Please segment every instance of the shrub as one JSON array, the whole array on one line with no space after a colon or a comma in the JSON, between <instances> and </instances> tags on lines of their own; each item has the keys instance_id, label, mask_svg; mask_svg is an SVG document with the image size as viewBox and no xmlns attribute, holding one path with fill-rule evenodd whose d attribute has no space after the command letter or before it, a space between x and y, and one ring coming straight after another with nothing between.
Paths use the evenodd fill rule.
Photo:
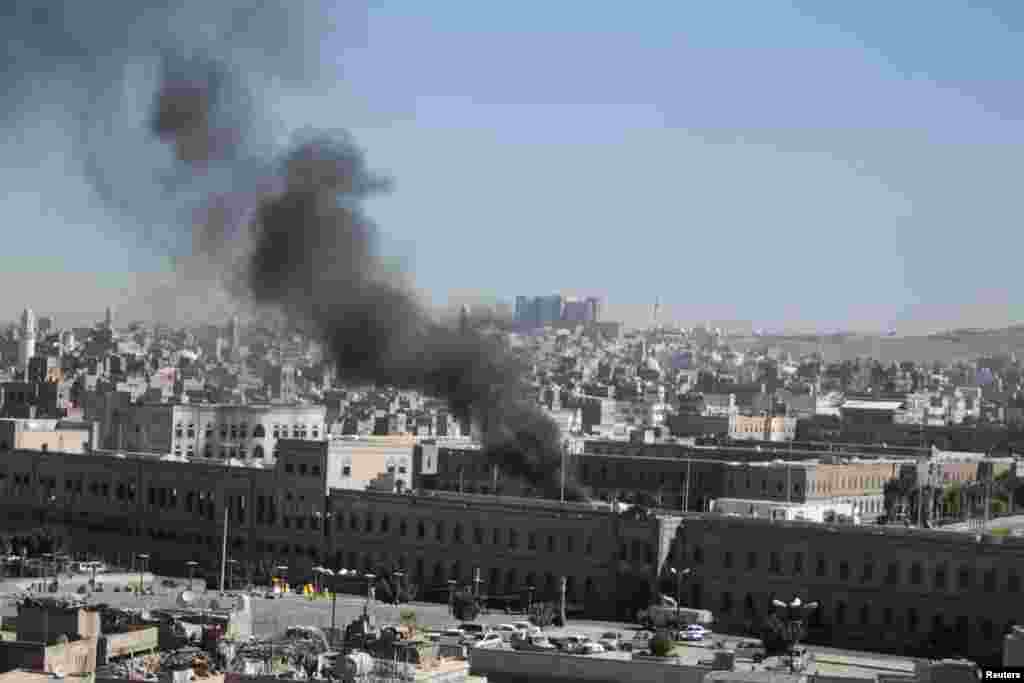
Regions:
<instances>
[{"instance_id":1,"label":"shrub","mask_svg":"<svg viewBox=\"0 0 1024 683\"><path fill-rule=\"evenodd\" d=\"M481 612L479 601L470 593L463 591L454 595L452 599L453 612L455 617L462 621L474 621Z\"/></svg>"},{"instance_id":2,"label":"shrub","mask_svg":"<svg viewBox=\"0 0 1024 683\"><path fill-rule=\"evenodd\" d=\"M668 657L674 646L673 642L663 636L656 636L650 640L649 645L652 655L659 657Z\"/></svg>"},{"instance_id":3,"label":"shrub","mask_svg":"<svg viewBox=\"0 0 1024 683\"><path fill-rule=\"evenodd\" d=\"M415 610L409 609L404 609L400 611L400 624L408 628L411 635L414 635L417 627L417 618Z\"/></svg>"},{"instance_id":4,"label":"shrub","mask_svg":"<svg viewBox=\"0 0 1024 683\"><path fill-rule=\"evenodd\" d=\"M545 628L553 624L558 616L554 606L549 603L534 603L531 607L529 619L533 624L541 628Z\"/></svg>"}]
</instances>

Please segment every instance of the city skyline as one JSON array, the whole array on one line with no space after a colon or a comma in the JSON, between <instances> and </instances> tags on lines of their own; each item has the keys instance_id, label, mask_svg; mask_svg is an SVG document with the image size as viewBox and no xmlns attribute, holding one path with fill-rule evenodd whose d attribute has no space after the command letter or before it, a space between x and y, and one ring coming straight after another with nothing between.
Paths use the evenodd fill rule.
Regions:
<instances>
[{"instance_id":1,"label":"city skyline","mask_svg":"<svg viewBox=\"0 0 1024 683\"><path fill-rule=\"evenodd\" d=\"M1013 181L1023 140L1015 63L1021 49L1013 38L1020 12L929 7L931 32L907 40L920 16L908 6L882 16L876 8L780 3L743 9L749 20L738 26L726 6L660 8L645 14L618 9L541 11L537 4L489 16L470 8L424 12L379 4L323 43L324 78L315 89L266 89L282 131L313 126L349 128L371 164L396 178L396 192L368 203L387 240L385 252L414 267L416 285L441 306L452 292L471 290L509 301L520 291L556 291L564 281L607 300L607 316L641 327L655 298L661 297L665 321L749 320L752 327L938 330L964 326L1006 326L1024 318L1010 297L1016 236L1008 224L1015 212ZM39 274L39 309L84 311L97 296L128 312L140 281L169 274L164 250L126 238L117 216L100 204L77 174L65 115L57 103L29 98L3 174L10 216L3 286ZM149 95L142 87L126 90L117 116L126 126L145 113ZM962 236L980 223L1009 243L998 249L963 249ZM64 247L57 253L35 254L27 235L53 234ZM946 47L962 37L973 46L963 58L952 60ZM126 133L123 150L164 153ZM538 25L541 29L515 63L506 59ZM421 55L414 68L394 57L409 50ZM836 275L836 260L851 265L847 275ZM763 297L765 284L779 293Z\"/></svg>"}]
</instances>

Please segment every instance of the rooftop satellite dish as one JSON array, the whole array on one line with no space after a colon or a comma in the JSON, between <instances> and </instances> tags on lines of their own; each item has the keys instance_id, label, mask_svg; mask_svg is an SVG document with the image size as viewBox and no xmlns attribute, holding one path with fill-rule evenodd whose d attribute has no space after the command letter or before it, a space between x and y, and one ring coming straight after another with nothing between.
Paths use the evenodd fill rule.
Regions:
<instances>
[{"instance_id":1,"label":"rooftop satellite dish","mask_svg":"<svg viewBox=\"0 0 1024 683\"><path fill-rule=\"evenodd\" d=\"M177 600L178 604L183 607L187 607L193 604L196 599L196 594L190 590L186 590L179 594Z\"/></svg>"}]
</instances>

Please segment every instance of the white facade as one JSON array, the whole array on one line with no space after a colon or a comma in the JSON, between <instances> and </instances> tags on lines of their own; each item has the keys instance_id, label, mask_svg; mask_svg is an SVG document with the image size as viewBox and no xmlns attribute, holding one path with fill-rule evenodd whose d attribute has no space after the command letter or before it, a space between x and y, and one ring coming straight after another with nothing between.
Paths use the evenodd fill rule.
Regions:
<instances>
[{"instance_id":1,"label":"white facade","mask_svg":"<svg viewBox=\"0 0 1024 683\"><path fill-rule=\"evenodd\" d=\"M272 462L278 439L286 438L312 440L326 440L326 407L310 405L223 405L154 404L128 406L116 410L104 441L107 448L147 452L157 452L194 457L252 459Z\"/></svg>"},{"instance_id":2,"label":"white facade","mask_svg":"<svg viewBox=\"0 0 1024 683\"><path fill-rule=\"evenodd\" d=\"M859 512L852 503L827 501L823 502L791 503L764 500L729 498L719 498L711 502L711 511L721 514L770 519L782 521L809 521L823 523L827 520L836 519L842 516L859 524Z\"/></svg>"}]
</instances>

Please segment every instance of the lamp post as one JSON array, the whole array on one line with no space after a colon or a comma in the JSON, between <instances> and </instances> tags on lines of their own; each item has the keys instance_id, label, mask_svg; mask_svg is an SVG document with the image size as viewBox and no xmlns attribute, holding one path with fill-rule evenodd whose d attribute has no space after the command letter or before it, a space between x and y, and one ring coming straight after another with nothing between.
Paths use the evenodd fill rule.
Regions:
<instances>
[{"instance_id":1,"label":"lamp post","mask_svg":"<svg viewBox=\"0 0 1024 683\"><path fill-rule=\"evenodd\" d=\"M374 597L374 583L376 576L372 573L366 573L365 577L367 581L367 598L364 610L364 615L369 616L368 614L371 603Z\"/></svg>"},{"instance_id":2,"label":"lamp post","mask_svg":"<svg viewBox=\"0 0 1024 683\"><path fill-rule=\"evenodd\" d=\"M783 637L790 642L790 667L792 673L795 669L794 664L795 651L803 630L806 616L819 607L818 601L804 603L797 595L788 603L775 599L771 602L778 611L784 626Z\"/></svg>"},{"instance_id":3,"label":"lamp post","mask_svg":"<svg viewBox=\"0 0 1024 683\"><path fill-rule=\"evenodd\" d=\"M227 589L230 593L234 588L234 570L235 566L239 564L239 560L231 558L227 560L228 568L227 585Z\"/></svg>"},{"instance_id":4,"label":"lamp post","mask_svg":"<svg viewBox=\"0 0 1024 683\"><path fill-rule=\"evenodd\" d=\"M676 582L676 626L680 626L681 606L681 595L682 583L691 576L693 572L691 568L686 568L681 570L671 567L670 572L675 576Z\"/></svg>"},{"instance_id":5,"label":"lamp post","mask_svg":"<svg viewBox=\"0 0 1024 683\"><path fill-rule=\"evenodd\" d=\"M454 592L456 583L456 579L448 579L447 583L449 587L449 614L454 617Z\"/></svg>"},{"instance_id":6,"label":"lamp post","mask_svg":"<svg viewBox=\"0 0 1024 683\"><path fill-rule=\"evenodd\" d=\"M394 585L393 594L394 605L397 606L399 603L399 591L402 590L403 578L406 573L402 570L396 570L392 572L392 576L396 578L396 581Z\"/></svg>"},{"instance_id":7,"label":"lamp post","mask_svg":"<svg viewBox=\"0 0 1024 683\"><path fill-rule=\"evenodd\" d=\"M337 588L336 581L331 580L331 585L332 604L331 617L331 642L333 643L336 625L336 600ZM348 571L344 569L339 569L337 574L332 570L328 568L320 567L320 574L326 575L332 579L336 576L345 575Z\"/></svg>"},{"instance_id":8,"label":"lamp post","mask_svg":"<svg viewBox=\"0 0 1024 683\"><path fill-rule=\"evenodd\" d=\"M189 576L189 582L188 587L189 591L193 591L193 586L194 576L195 570L199 563L195 561L189 561L185 563L188 568Z\"/></svg>"},{"instance_id":9,"label":"lamp post","mask_svg":"<svg viewBox=\"0 0 1024 683\"><path fill-rule=\"evenodd\" d=\"M144 578L146 566L150 556L147 554L138 554L137 556L140 562L140 574L139 597L141 599L144 592Z\"/></svg>"},{"instance_id":10,"label":"lamp post","mask_svg":"<svg viewBox=\"0 0 1024 683\"><path fill-rule=\"evenodd\" d=\"M527 615L528 617L532 610L533 597L536 587L530 584L527 588L528 592Z\"/></svg>"}]
</instances>

